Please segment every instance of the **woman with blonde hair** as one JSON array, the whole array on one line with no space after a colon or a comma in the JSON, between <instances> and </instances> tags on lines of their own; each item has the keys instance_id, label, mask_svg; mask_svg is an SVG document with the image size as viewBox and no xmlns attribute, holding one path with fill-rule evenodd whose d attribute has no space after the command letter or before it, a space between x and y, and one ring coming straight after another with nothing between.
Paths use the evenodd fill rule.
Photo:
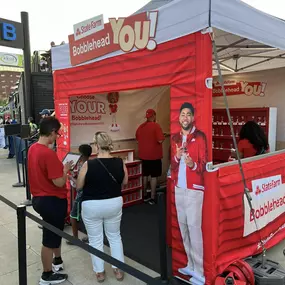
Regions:
<instances>
[{"instance_id":1,"label":"woman with blonde hair","mask_svg":"<svg viewBox=\"0 0 285 285\"><path fill-rule=\"evenodd\" d=\"M94 137L94 146L97 158L86 162L81 169L77 181L77 189L83 189L82 202L82 216L87 232L89 239L89 245L103 252L103 226L110 245L111 253L112 257L124 262L124 256L120 230L123 203L121 190L123 184L127 184L128 180L128 174L125 164L121 158L112 157L110 153L113 149L113 144L111 139L106 132L97 132ZM97 281L101 283L105 280L104 260L92 255L91 256L94 272L96 273ZM125 275L118 268L113 267L114 274L117 280L122 281Z\"/></svg>"}]
</instances>

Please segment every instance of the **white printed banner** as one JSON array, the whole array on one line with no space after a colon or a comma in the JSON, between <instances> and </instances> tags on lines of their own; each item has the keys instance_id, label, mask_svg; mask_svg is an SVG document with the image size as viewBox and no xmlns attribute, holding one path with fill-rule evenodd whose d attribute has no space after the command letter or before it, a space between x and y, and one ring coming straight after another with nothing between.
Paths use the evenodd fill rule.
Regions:
<instances>
[{"instance_id":1,"label":"white printed banner","mask_svg":"<svg viewBox=\"0 0 285 285\"><path fill-rule=\"evenodd\" d=\"M247 236L252 233L257 231L256 225L254 219L255 218L258 226L258 230L262 229L268 224L279 216L284 213L285 209L285 184L282 184L282 179L281 175L278 175L269 177L255 180L252 181L252 191L250 194L252 199L251 201L253 210L251 211L247 200L244 195L244 236Z\"/></svg>"},{"instance_id":2,"label":"white printed banner","mask_svg":"<svg viewBox=\"0 0 285 285\"><path fill-rule=\"evenodd\" d=\"M74 32L74 37L75 41L76 41L85 37L93 34L104 29L104 22L103 15L99 15L99 16L94 17L76 24L73 26Z\"/></svg>"},{"instance_id":3,"label":"white printed banner","mask_svg":"<svg viewBox=\"0 0 285 285\"><path fill-rule=\"evenodd\" d=\"M146 110L151 108L156 110L158 104L163 96L169 96L169 87L159 87L143 90L125 91L117 93L101 94L72 97L70 99L70 104L71 146L77 146L83 143L89 143L93 141L94 134L98 131L105 131L109 133L113 140L130 139L134 138L137 127L145 120L145 114Z\"/></svg>"}]
</instances>

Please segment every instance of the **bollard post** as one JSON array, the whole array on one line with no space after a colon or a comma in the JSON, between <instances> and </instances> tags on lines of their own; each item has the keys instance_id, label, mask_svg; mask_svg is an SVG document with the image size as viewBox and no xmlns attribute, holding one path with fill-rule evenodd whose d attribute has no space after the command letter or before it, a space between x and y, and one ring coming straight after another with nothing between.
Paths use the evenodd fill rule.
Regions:
<instances>
[{"instance_id":1,"label":"bollard post","mask_svg":"<svg viewBox=\"0 0 285 285\"><path fill-rule=\"evenodd\" d=\"M24 150L23 149L21 153L22 155L22 171L23 183L23 187L26 187L26 180L25 176L26 178L25 165L25 161L26 159L24 154Z\"/></svg>"},{"instance_id":2,"label":"bollard post","mask_svg":"<svg viewBox=\"0 0 285 285\"><path fill-rule=\"evenodd\" d=\"M20 172L19 161L19 154L17 150L16 140L16 136L14 136L16 135L12 136L13 140L14 150L16 158L17 174L18 178L18 182L12 185L14 187L23 187L24 185L21 180Z\"/></svg>"},{"instance_id":3,"label":"bollard post","mask_svg":"<svg viewBox=\"0 0 285 285\"><path fill-rule=\"evenodd\" d=\"M29 184L28 179L28 149L29 151L28 140L26 139L24 140L25 144L25 171L26 177L25 175L26 182L25 180L26 186L26 197L28 201L31 201L31 196Z\"/></svg>"},{"instance_id":4,"label":"bollard post","mask_svg":"<svg viewBox=\"0 0 285 285\"><path fill-rule=\"evenodd\" d=\"M27 266L26 245L26 206L22 205L21 205L17 207L17 217L18 237L18 259L19 279L19 285L27 285Z\"/></svg>"},{"instance_id":5,"label":"bollard post","mask_svg":"<svg viewBox=\"0 0 285 285\"><path fill-rule=\"evenodd\" d=\"M161 279L162 283L168 283L168 279L167 258L167 252L166 231L166 204L165 193L163 192L158 192L157 194L158 208L158 219L159 237L160 257L160 271Z\"/></svg>"},{"instance_id":6,"label":"bollard post","mask_svg":"<svg viewBox=\"0 0 285 285\"><path fill-rule=\"evenodd\" d=\"M28 148L28 143L27 139L24 139L25 145L25 159L24 163L25 171L25 177L26 195L26 201L20 204L27 206L31 206L32 204L29 182L28 181L28 152L29 146Z\"/></svg>"}]
</instances>

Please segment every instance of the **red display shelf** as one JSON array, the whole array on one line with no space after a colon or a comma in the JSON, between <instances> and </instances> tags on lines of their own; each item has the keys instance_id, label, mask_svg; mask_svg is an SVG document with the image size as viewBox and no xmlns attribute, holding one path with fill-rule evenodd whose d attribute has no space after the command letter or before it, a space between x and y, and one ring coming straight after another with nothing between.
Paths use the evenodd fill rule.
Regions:
<instances>
[{"instance_id":1,"label":"red display shelf","mask_svg":"<svg viewBox=\"0 0 285 285\"><path fill-rule=\"evenodd\" d=\"M129 202L124 202L123 207L125 208L131 206L137 205L142 203L142 199L138 199L140 200L136 200Z\"/></svg>"},{"instance_id":2,"label":"red display shelf","mask_svg":"<svg viewBox=\"0 0 285 285\"><path fill-rule=\"evenodd\" d=\"M137 186L139 187L135 187L127 189L123 189L122 192L123 195L131 193L137 190L141 190L142 186Z\"/></svg>"},{"instance_id":3,"label":"red display shelf","mask_svg":"<svg viewBox=\"0 0 285 285\"><path fill-rule=\"evenodd\" d=\"M214 164L216 163L227 162L229 158L231 153L231 149L234 148L233 139L227 114L225 109L213 109L212 120L212 137L213 159ZM275 108L230 108L231 119L233 123L234 134L238 143L239 134L242 127L247 121L254 121L258 123L264 130L268 137L269 132L270 118L270 110Z\"/></svg>"}]
</instances>

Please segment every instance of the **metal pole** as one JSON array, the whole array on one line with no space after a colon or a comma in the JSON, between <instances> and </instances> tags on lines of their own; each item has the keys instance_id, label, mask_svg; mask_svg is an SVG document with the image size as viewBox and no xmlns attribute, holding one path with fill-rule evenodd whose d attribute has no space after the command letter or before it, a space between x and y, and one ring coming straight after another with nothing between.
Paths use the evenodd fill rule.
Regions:
<instances>
[{"instance_id":1,"label":"metal pole","mask_svg":"<svg viewBox=\"0 0 285 285\"><path fill-rule=\"evenodd\" d=\"M19 279L19 285L27 285L27 266L26 245L26 207L23 205L21 205L17 207L17 217L18 237L18 259Z\"/></svg>"},{"instance_id":2,"label":"metal pole","mask_svg":"<svg viewBox=\"0 0 285 285\"><path fill-rule=\"evenodd\" d=\"M167 264L167 252L166 231L166 204L165 193L163 192L158 192L157 194L158 208L158 219L159 237L160 257L160 269L161 281L164 283L168 283Z\"/></svg>"},{"instance_id":3,"label":"metal pole","mask_svg":"<svg viewBox=\"0 0 285 285\"><path fill-rule=\"evenodd\" d=\"M25 163L24 168L25 166L25 176L26 194L26 201L20 204L27 206L31 206L32 204L30 189L28 179L28 151L29 147L28 144L28 140L26 139L24 139L25 145Z\"/></svg>"},{"instance_id":4,"label":"metal pole","mask_svg":"<svg viewBox=\"0 0 285 285\"><path fill-rule=\"evenodd\" d=\"M22 157L22 171L23 183L23 187L26 187L26 182L25 184L26 180L25 165L25 159L26 159L25 157L24 150L21 151Z\"/></svg>"},{"instance_id":5,"label":"metal pole","mask_svg":"<svg viewBox=\"0 0 285 285\"><path fill-rule=\"evenodd\" d=\"M19 165L19 158L18 156L19 154L16 147L16 136L12 136L14 146L14 150L16 158L17 173L18 177L18 183L13 184L12 186L15 187L23 187L24 185L22 181L21 180L20 170Z\"/></svg>"},{"instance_id":6,"label":"metal pole","mask_svg":"<svg viewBox=\"0 0 285 285\"><path fill-rule=\"evenodd\" d=\"M25 123L27 123L27 119L33 115L33 106L31 90L31 56L30 41L29 24L29 20L28 13L26 12L21 12L21 21L23 25L24 45L23 53L24 59L24 92L25 98L24 96L25 106L26 110L24 110L25 118Z\"/></svg>"}]
</instances>

